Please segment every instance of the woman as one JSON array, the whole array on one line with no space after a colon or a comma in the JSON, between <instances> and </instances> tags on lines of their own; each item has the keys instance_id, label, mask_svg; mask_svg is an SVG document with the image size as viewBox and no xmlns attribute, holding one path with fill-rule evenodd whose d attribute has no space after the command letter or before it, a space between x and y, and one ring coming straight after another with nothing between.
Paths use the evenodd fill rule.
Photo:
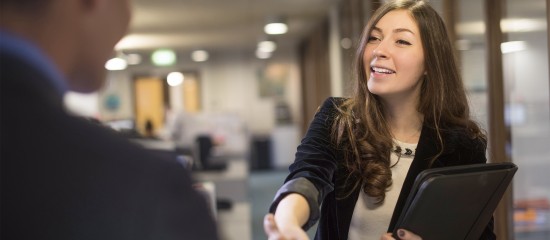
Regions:
<instances>
[{"instance_id":1,"label":"woman","mask_svg":"<svg viewBox=\"0 0 550 240\"><path fill-rule=\"evenodd\" d=\"M269 213L264 220L264 228L270 239L308 239L304 231L319 221L316 239L393 239L388 232L393 229L417 174L428 168L479 163L485 163L486 138L476 123L471 120L466 96L453 55L453 50L443 22L438 13L423 1L406 0L386 3L376 11L364 30L357 53L355 68L357 74L354 95L348 99L330 98L320 107L296 153L296 160L290 167L290 174L276 196ZM492 219L480 239L494 239ZM422 239L408 231L399 229L398 234L403 239Z\"/></svg>"}]
</instances>

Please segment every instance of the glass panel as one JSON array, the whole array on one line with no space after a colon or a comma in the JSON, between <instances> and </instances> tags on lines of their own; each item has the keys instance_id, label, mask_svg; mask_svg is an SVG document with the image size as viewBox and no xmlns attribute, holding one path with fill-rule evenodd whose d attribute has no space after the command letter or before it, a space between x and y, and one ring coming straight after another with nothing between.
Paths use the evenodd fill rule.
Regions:
<instances>
[{"instance_id":1,"label":"glass panel","mask_svg":"<svg viewBox=\"0 0 550 240\"><path fill-rule=\"evenodd\" d=\"M474 119L480 124L483 129L488 130L488 126L487 83L487 60L486 37L484 33L484 1L472 0L458 1L458 18L456 26L457 38L455 46L458 50L462 77L470 100L471 113Z\"/></svg>"},{"instance_id":2,"label":"glass panel","mask_svg":"<svg viewBox=\"0 0 550 240\"><path fill-rule=\"evenodd\" d=\"M548 64L548 48L546 18L546 0L507 0L506 16L502 21L501 25L508 38L508 42L502 45L505 87L506 115L506 123L510 126L511 134L511 145L509 149L512 159L519 167L514 180L514 227L516 239L521 240L550 239L550 179L548 175L550 168L549 146L550 140L550 120Z\"/></svg>"}]
</instances>

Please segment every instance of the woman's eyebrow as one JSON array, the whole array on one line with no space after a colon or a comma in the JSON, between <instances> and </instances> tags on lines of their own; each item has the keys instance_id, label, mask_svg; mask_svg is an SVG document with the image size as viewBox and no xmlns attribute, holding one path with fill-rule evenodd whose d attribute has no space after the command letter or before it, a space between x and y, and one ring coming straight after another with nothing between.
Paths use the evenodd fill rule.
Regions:
<instances>
[{"instance_id":1,"label":"woman's eyebrow","mask_svg":"<svg viewBox=\"0 0 550 240\"><path fill-rule=\"evenodd\" d=\"M415 35L415 33L411 30L407 28L397 28L393 30L394 33L407 32L411 33L411 34ZM383 32L382 29L379 28L375 26L373 27L371 32L372 32L376 31L381 33Z\"/></svg>"},{"instance_id":2,"label":"woman's eyebrow","mask_svg":"<svg viewBox=\"0 0 550 240\"><path fill-rule=\"evenodd\" d=\"M406 28L398 28L393 30L394 33L405 32L409 32L414 35L416 34L411 30Z\"/></svg>"}]
</instances>

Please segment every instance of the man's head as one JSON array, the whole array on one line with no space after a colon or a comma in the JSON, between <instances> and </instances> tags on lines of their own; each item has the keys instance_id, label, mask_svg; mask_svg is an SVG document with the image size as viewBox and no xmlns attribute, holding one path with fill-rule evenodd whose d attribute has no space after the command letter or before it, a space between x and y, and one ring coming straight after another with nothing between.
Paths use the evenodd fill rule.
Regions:
<instances>
[{"instance_id":1,"label":"man's head","mask_svg":"<svg viewBox=\"0 0 550 240\"><path fill-rule=\"evenodd\" d=\"M130 0L1 0L0 27L23 37L34 43L49 57L66 77L71 90L82 92L90 92L99 89L104 83L106 71L104 67L105 62L111 55L115 44L123 37L127 30L130 18Z\"/></svg>"},{"instance_id":2,"label":"man's head","mask_svg":"<svg viewBox=\"0 0 550 240\"><path fill-rule=\"evenodd\" d=\"M50 1L52 0L4 0L0 1L0 6L3 8L7 7L12 8L18 9L20 11L40 11L38 10L43 9L52 2Z\"/></svg>"}]
</instances>

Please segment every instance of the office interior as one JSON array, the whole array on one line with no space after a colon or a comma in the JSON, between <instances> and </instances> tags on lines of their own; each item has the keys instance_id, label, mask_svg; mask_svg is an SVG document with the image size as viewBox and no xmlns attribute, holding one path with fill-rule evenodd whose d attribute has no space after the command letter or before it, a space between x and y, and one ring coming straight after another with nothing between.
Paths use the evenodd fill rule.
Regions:
<instances>
[{"instance_id":1,"label":"office interior","mask_svg":"<svg viewBox=\"0 0 550 240\"><path fill-rule=\"evenodd\" d=\"M107 64L107 84L100 91L90 94L67 93L66 107L76 114L95 119L133 141L162 154L172 154L179 160L190 165L199 190L209 199L220 230L221 239L264 239L262 220L277 189L282 184L298 144L318 106L329 96L347 96L350 91L352 57L362 29L370 15L384 1L348 0L200 0L154 0L134 0L134 14L129 32L116 47L112 58ZM550 239L550 167L550 101L548 15L550 0L430 0L429 2L444 18L455 46L474 117L486 129L489 140L487 155L490 162L513 162L519 167L512 184L495 213L496 232L500 239L516 239L521 240ZM274 22L286 23L286 32L271 35L265 32L265 24Z\"/></svg>"}]
</instances>

